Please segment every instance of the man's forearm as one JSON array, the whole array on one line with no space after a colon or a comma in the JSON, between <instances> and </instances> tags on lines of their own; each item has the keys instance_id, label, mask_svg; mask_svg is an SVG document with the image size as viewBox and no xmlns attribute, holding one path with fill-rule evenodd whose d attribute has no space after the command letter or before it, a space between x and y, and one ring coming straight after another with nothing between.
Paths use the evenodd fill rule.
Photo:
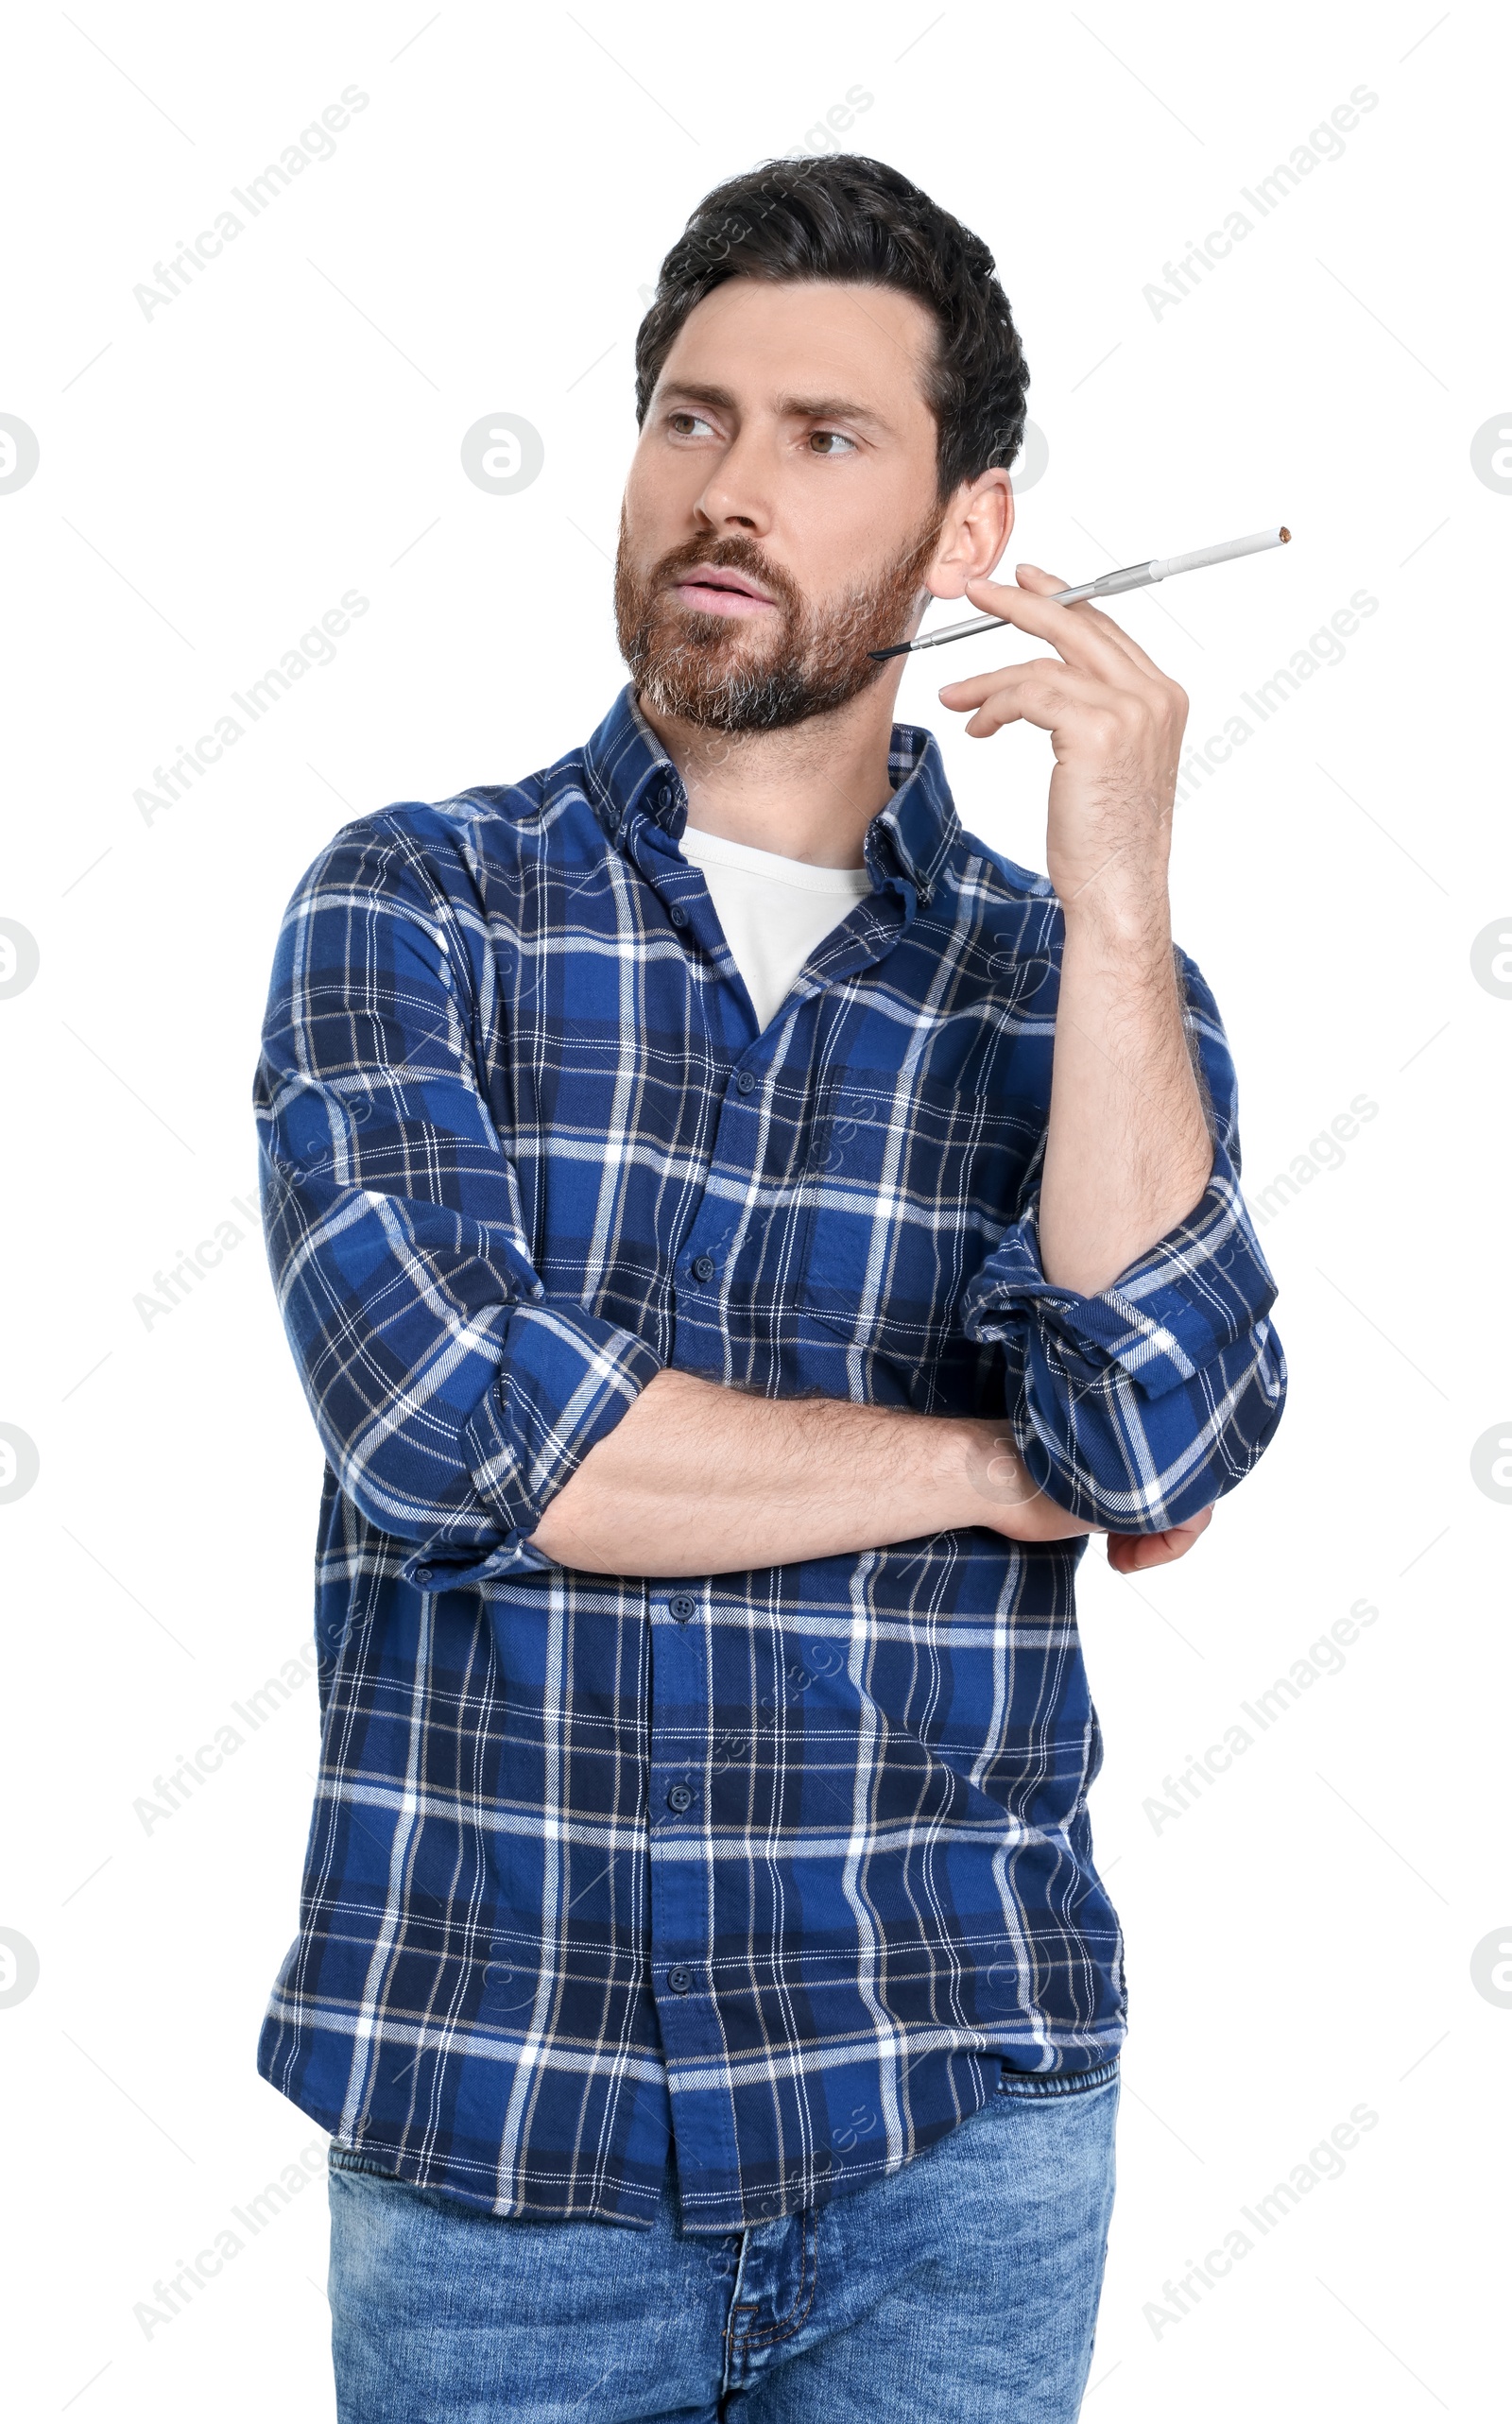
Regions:
<instances>
[{"instance_id":1,"label":"man's forearm","mask_svg":"<svg viewBox=\"0 0 1512 2424\"><path fill-rule=\"evenodd\" d=\"M1014 1449L1007 1424L875 1408L825 1399L766 1400L670 1370L654 1378L612 1432L596 1445L547 1510L532 1537L535 1545L560 1564L594 1572L668 1576L738 1571L870 1549L940 1531L981 1524L1020 1539L1071 1539L1091 1529L1037 1492Z\"/></svg>"},{"instance_id":2,"label":"man's forearm","mask_svg":"<svg viewBox=\"0 0 1512 2424\"><path fill-rule=\"evenodd\" d=\"M1049 1124L1040 1205L1040 1254L1047 1280L1095 1296L1196 1209L1211 1170L1211 1151L1202 1098L1188 1053L1170 927L1167 874L1177 775L1188 705L1186 695L1108 614L1089 601L1065 609L1056 603L1058 576L1021 563L1015 586L972 579L966 593L978 608L1050 643L1058 653L946 685L939 696L948 707L973 710L967 732L980 738L1021 719L1051 732L1055 756L1046 831L1047 870L1065 917Z\"/></svg>"},{"instance_id":3,"label":"man's forearm","mask_svg":"<svg viewBox=\"0 0 1512 2424\"><path fill-rule=\"evenodd\" d=\"M1212 1166L1211 1141L1187 1040L1164 893L1114 901L1090 886L1093 898L1068 904L1039 1231L1045 1278L1087 1295L1097 1294L1186 1217L1201 1199Z\"/></svg>"}]
</instances>

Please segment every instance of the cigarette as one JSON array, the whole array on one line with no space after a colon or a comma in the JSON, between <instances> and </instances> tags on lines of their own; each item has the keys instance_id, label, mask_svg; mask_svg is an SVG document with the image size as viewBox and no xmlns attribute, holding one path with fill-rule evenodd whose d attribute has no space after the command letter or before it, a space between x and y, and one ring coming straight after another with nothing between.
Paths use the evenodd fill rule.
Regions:
<instances>
[{"instance_id":1,"label":"cigarette","mask_svg":"<svg viewBox=\"0 0 1512 2424\"><path fill-rule=\"evenodd\" d=\"M1287 526L1278 525L1251 535L1165 559L1152 559L1105 574L1094 580L1048 594L1044 602L1068 606L1088 599L1109 595L1154 584L1168 577L1289 543L1292 534ZM1007 618L983 615L868 654L878 662L938 645L990 628L1004 627Z\"/></svg>"}]
</instances>

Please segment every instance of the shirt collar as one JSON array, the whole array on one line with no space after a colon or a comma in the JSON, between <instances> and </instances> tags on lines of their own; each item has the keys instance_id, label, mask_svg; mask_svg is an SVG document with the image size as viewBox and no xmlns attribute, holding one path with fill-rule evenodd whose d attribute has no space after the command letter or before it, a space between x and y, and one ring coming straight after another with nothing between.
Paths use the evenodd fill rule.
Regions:
<instances>
[{"instance_id":1,"label":"shirt collar","mask_svg":"<svg viewBox=\"0 0 1512 2424\"><path fill-rule=\"evenodd\" d=\"M894 724L889 748L889 775L894 786L891 799L873 821L868 836L868 859L875 837L885 834L902 875L912 884L921 903L927 904L943 866L962 832L935 735L923 728Z\"/></svg>"},{"instance_id":2,"label":"shirt collar","mask_svg":"<svg viewBox=\"0 0 1512 2424\"><path fill-rule=\"evenodd\" d=\"M606 715L582 750L587 796L610 840L618 846L630 820L639 813L662 826L673 839L679 837L686 817L686 801L675 767L635 703L633 685L627 683L617 696Z\"/></svg>"},{"instance_id":3,"label":"shirt collar","mask_svg":"<svg viewBox=\"0 0 1512 2424\"><path fill-rule=\"evenodd\" d=\"M891 799L873 820L866 838L867 862L885 881L901 875L927 904L942 867L961 830L936 737L924 728L894 725L889 747L889 777L894 786ZM610 839L618 847L631 819L639 813L661 826L675 842L686 822L686 800L676 769L636 704L632 684L626 684L583 749L587 794Z\"/></svg>"}]
</instances>

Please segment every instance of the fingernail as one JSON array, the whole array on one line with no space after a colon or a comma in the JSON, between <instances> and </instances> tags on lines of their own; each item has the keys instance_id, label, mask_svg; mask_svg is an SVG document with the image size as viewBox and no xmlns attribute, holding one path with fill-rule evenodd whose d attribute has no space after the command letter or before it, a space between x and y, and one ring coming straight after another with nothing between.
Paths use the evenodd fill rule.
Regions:
<instances>
[{"instance_id":1,"label":"fingernail","mask_svg":"<svg viewBox=\"0 0 1512 2424\"><path fill-rule=\"evenodd\" d=\"M1022 562L1015 567L1017 575L1026 572L1039 573L1041 568L1028 562Z\"/></svg>"}]
</instances>

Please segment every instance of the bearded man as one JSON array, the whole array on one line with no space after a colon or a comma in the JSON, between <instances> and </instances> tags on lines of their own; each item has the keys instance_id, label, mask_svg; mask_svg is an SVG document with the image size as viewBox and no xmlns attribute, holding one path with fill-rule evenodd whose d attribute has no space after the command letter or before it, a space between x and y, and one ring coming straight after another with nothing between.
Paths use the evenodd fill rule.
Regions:
<instances>
[{"instance_id":1,"label":"bearded man","mask_svg":"<svg viewBox=\"0 0 1512 2424\"><path fill-rule=\"evenodd\" d=\"M260 2071L330 2134L334 2347L342 2424L437 2418L1073 2419L1086 2381L1108 2226L1125 1996L1119 1925L1094 1867L1086 1797L1102 1754L1075 1626L1074 1572L1093 1532L1121 1573L1182 1555L1270 1440L1285 1392L1270 1276L1239 1195L1234 1074L1210 989L1171 939L1166 868L1185 696L1121 627L1032 566L1001 586L1027 376L1011 313L985 245L890 167L849 156L778 164L710 195L668 256L638 341L640 437L625 496L614 596L629 681L592 737L539 774L348 823L300 882L280 937L257 1082L266 1234L284 1318L327 1457L317 1566L322 1746L299 1934L274 1985ZM933 736L890 720L901 665L871 654L914 633L930 598L966 598L1051 651L940 692L978 738L1022 719L1052 735L1045 878L962 831Z\"/></svg>"}]
</instances>

